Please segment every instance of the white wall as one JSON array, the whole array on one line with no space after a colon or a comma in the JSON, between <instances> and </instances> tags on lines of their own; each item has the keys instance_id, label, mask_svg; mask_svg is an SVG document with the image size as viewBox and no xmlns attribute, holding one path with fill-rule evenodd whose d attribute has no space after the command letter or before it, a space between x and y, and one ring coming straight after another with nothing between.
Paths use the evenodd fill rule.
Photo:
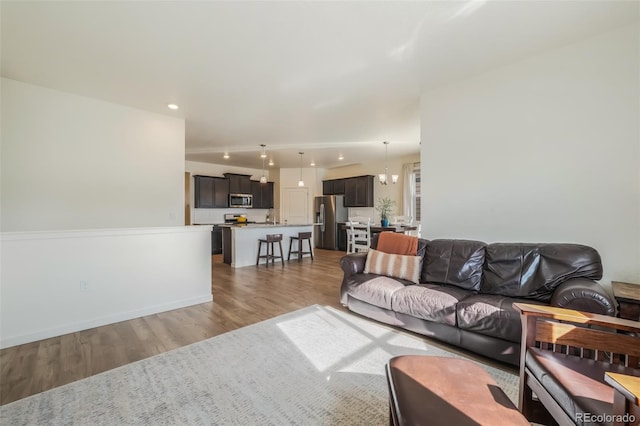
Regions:
<instances>
[{"instance_id":1,"label":"white wall","mask_svg":"<svg viewBox=\"0 0 640 426\"><path fill-rule=\"evenodd\" d=\"M184 161L184 169L194 175L199 175L223 177L224 173L232 173L250 175L252 180L259 180L262 175L262 169L245 168L241 167L229 166L222 164L205 163L192 161ZM271 181L269 169L265 169L265 175L269 181Z\"/></svg>"},{"instance_id":2,"label":"white wall","mask_svg":"<svg viewBox=\"0 0 640 426\"><path fill-rule=\"evenodd\" d=\"M540 54L523 61L423 94L421 101L421 155L423 234L426 238L466 238L486 241L571 242L589 245L597 249L603 257L605 286L611 279L640 283L640 143L639 30L637 21L634 25Z\"/></svg>"},{"instance_id":3,"label":"white wall","mask_svg":"<svg viewBox=\"0 0 640 426\"><path fill-rule=\"evenodd\" d=\"M0 346L8 346L211 300L210 228L175 226L183 225L184 181L184 120L9 80L2 78L1 199Z\"/></svg>"},{"instance_id":4,"label":"white wall","mask_svg":"<svg viewBox=\"0 0 640 426\"><path fill-rule=\"evenodd\" d=\"M311 168L281 168L279 171L279 176L277 188L280 210L278 210L278 219L280 222L289 221L289 218L284 207L288 201L287 188L297 189L301 175L304 183L304 187L308 192L307 221L295 220L291 223L313 223L314 198L322 194L322 179L321 177L323 169Z\"/></svg>"},{"instance_id":5,"label":"white wall","mask_svg":"<svg viewBox=\"0 0 640 426\"><path fill-rule=\"evenodd\" d=\"M3 78L1 90L2 125L1 136L1 231L26 231L183 225L184 120L66 93Z\"/></svg>"},{"instance_id":6,"label":"white wall","mask_svg":"<svg viewBox=\"0 0 640 426\"><path fill-rule=\"evenodd\" d=\"M212 300L211 285L210 227L183 227L175 227L15 233L3 233L0 240L1 250L0 347L6 347L199 303Z\"/></svg>"}]
</instances>

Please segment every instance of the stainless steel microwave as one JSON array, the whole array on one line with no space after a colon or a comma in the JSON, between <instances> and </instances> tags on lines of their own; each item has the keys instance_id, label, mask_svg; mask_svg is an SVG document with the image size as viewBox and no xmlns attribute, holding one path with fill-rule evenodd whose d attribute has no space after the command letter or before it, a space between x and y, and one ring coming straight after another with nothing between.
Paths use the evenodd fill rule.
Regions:
<instances>
[{"instance_id":1,"label":"stainless steel microwave","mask_svg":"<svg viewBox=\"0 0 640 426\"><path fill-rule=\"evenodd\" d=\"M229 194L229 206L236 208L253 208L253 198L252 194Z\"/></svg>"}]
</instances>

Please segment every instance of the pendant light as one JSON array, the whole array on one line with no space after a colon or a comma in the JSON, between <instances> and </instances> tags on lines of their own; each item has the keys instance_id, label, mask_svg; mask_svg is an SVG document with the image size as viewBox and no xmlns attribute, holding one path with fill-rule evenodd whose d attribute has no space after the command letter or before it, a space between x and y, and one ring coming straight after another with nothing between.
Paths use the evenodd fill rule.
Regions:
<instances>
[{"instance_id":1,"label":"pendant light","mask_svg":"<svg viewBox=\"0 0 640 426\"><path fill-rule=\"evenodd\" d=\"M304 152L299 152L300 158L300 179L298 183L298 187L304 187L304 182L302 178L302 172L303 160L303 156Z\"/></svg>"},{"instance_id":2,"label":"pendant light","mask_svg":"<svg viewBox=\"0 0 640 426\"><path fill-rule=\"evenodd\" d=\"M389 142L387 141L382 142L385 146L385 169L384 174L380 174L378 175L379 179L379 182L383 185L387 185L388 181L388 146ZM400 175L391 175L391 180L393 184L396 184L398 180L399 176Z\"/></svg>"},{"instance_id":3,"label":"pendant light","mask_svg":"<svg viewBox=\"0 0 640 426\"><path fill-rule=\"evenodd\" d=\"M264 144L259 145L262 147L262 152L260 156L262 160L262 175L260 178L260 183L265 184L263 183L267 183L267 179L265 175L265 160L267 156L265 151L266 145Z\"/></svg>"}]
</instances>

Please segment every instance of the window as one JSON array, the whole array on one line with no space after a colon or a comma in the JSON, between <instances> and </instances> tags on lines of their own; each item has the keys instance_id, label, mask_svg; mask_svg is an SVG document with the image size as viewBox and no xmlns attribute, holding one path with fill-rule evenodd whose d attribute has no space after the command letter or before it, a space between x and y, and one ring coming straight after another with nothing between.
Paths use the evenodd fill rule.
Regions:
<instances>
[{"instance_id":1,"label":"window","mask_svg":"<svg viewBox=\"0 0 640 426\"><path fill-rule=\"evenodd\" d=\"M421 183L420 162L415 162L417 163L413 163L413 175L415 192L414 195L414 204L415 218L414 220L418 222L421 221Z\"/></svg>"}]
</instances>

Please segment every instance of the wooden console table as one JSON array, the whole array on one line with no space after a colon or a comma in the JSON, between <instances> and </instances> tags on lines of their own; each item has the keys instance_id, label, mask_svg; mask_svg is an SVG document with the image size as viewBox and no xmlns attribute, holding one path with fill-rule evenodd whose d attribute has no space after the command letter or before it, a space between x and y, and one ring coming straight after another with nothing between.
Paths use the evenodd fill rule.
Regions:
<instances>
[{"instance_id":1,"label":"wooden console table","mask_svg":"<svg viewBox=\"0 0 640 426\"><path fill-rule=\"evenodd\" d=\"M615 298L619 305L618 312L618 317L635 321L640 321L640 285L622 282L612 281L612 287Z\"/></svg>"}]
</instances>

